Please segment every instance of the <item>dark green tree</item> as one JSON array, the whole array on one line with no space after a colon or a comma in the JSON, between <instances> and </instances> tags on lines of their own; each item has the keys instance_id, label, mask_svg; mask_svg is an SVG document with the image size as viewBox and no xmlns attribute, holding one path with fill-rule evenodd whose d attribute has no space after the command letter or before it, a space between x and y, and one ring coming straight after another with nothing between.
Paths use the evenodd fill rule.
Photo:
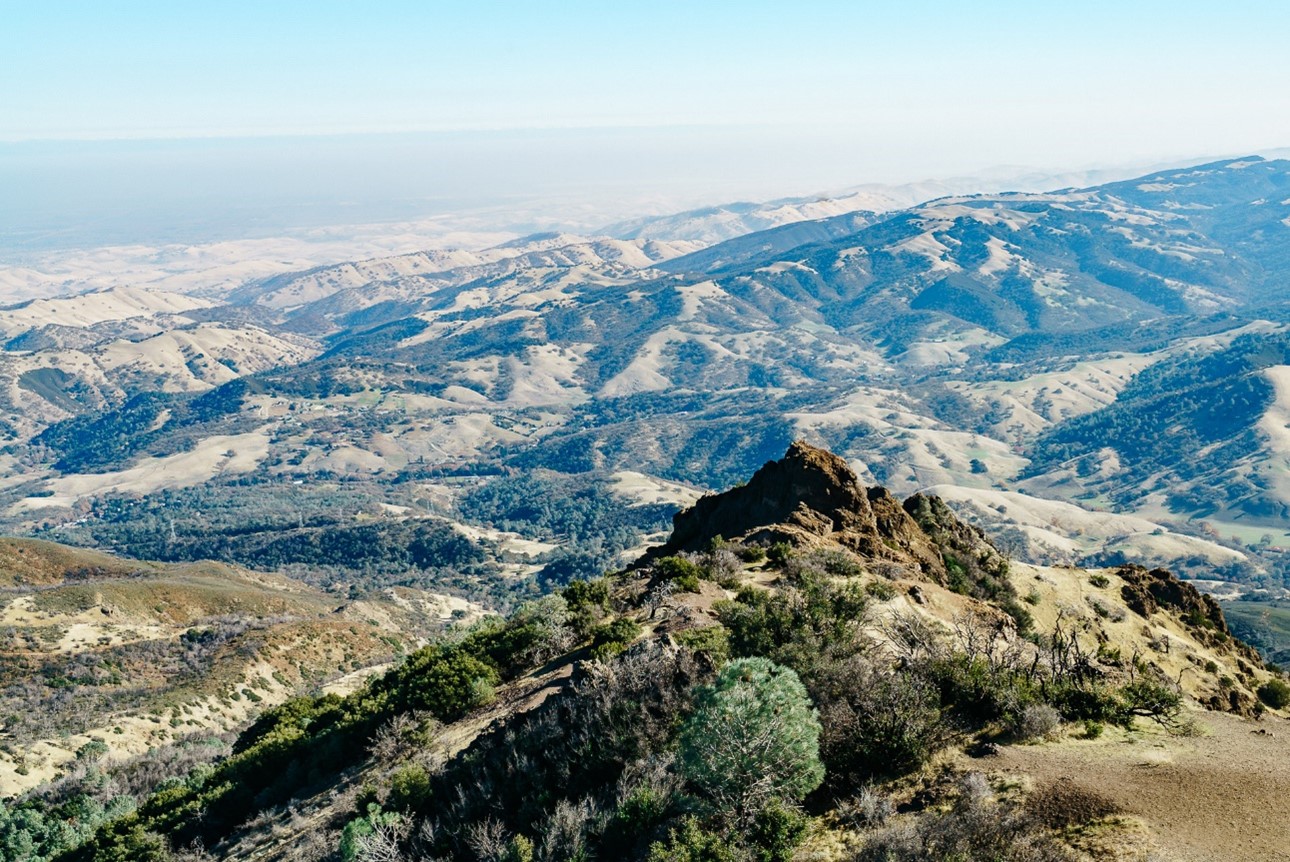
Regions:
<instances>
[{"instance_id":1,"label":"dark green tree","mask_svg":"<svg viewBox=\"0 0 1290 862\"><path fill-rule=\"evenodd\" d=\"M821 784L825 772L819 756L820 725L805 689L795 672L762 657L740 659L727 665L712 684L697 691L695 709L680 734L680 767L685 778L725 813L748 823L775 801L795 804Z\"/></svg>"}]
</instances>

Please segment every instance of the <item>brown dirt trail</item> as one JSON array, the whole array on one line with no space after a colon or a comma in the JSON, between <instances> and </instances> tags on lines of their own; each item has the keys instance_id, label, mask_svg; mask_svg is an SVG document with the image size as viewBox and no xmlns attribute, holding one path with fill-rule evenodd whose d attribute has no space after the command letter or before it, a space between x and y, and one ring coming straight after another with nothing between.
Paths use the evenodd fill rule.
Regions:
<instances>
[{"instance_id":1,"label":"brown dirt trail","mask_svg":"<svg viewBox=\"0 0 1290 862\"><path fill-rule=\"evenodd\" d=\"M1153 732L1116 735L1096 742L1074 739L1052 744L1006 748L991 766L1003 772L1029 774L1037 785L1066 777L1113 800L1127 813L1140 818L1152 829L1164 860L1184 862L1290 862L1290 722L1274 717L1255 722L1224 714L1202 713L1199 717L1210 733L1201 737L1179 738Z\"/></svg>"}]
</instances>

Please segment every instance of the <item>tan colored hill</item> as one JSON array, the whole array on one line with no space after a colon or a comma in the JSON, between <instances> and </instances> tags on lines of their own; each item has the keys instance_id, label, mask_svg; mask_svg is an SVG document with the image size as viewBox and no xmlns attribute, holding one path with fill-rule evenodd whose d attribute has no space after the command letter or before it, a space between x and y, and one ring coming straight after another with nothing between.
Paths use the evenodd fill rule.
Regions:
<instances>
[{"instance_id":1,"label":"tan colored hill","mask_svg":"<svg viewBox=\"0 0 1290 862\"><path fill-rule=\"evenodd\" d=\"M40 540L0 537L0 588L15 588L59 585L66 581L92 575L127 576L151 568L149 564L125 559L97 551L70 547Z\"/></svg>"},{"instance_id":2,"label":"tan colored hill","mask_svg":"<svg viewBox=\"0 0 1290 862\"><path fill-rule=\"evenodd\" d=\"M164 564L141 562L43 541L0 538L0 797L29 788L54 777L92 738L104 741L114 757L138 754L197 731L220 732L240 726L265 707L336 681L342 691L415 647L450 620L476 617L481 610L462 599L398 587L356 599L326 592L290 578L218 563Z\"/></svg>"}]
</instances>

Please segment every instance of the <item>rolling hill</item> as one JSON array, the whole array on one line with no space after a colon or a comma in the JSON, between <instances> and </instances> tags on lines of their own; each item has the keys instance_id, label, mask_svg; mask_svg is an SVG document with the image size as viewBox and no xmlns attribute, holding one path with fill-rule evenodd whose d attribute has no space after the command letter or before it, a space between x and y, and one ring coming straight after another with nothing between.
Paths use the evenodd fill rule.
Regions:
<instances>
[{"instance_id":1,"label":"rolling hill","mask_svg":"<svg viewBox=\"0 0 1290 862\"><path fill-rule=\"evenodd\" d=\"M107 757L121 759L174 743L194 734L219 734L237 727L263 708L353 674L355 678L410 651L449 622L478 616L478 607L459 597L406 588L327 592L297 580L218 563L158 564L34 540L2 539L0 551L0 795L7 796L38 785L75 766L78 749L97 740Z\"/></svg>"},{"instance_id":2,"label":"rolling hill","mask_svg":"<svg viewBox=\"0 0 1290 862\"><path fill-rule=\"evenodd\" d=\"M94 298L97 318L60 329L28 308L3 357L11 369L10 444L0 456L0 511L5 529L151 556L209 551L232 562L284 531L323 537L373 518L386 532L436 518L458 530L501 530L544 549L527 557L491 545L463 572L459 555L439 575L487 592L511 594L518 578L607 568L643 541L685 494L603 531L522 510L520 473L587 495L588 509L608 513L620 473L639 474L692 491L736 480L801 436L838 450L866 478L905 493L948 484L977 494L977 515L1034 560L1143 558L1194 574L1280 584L1290 533L1282 460L1285 233L1290 215L1290 163L1251 157L1152 173L1129 181L1046 193L955 194L902 209L847 211L721 240L536 236L480 251L412 254L278 275L169 310L122 298ZM1084 508L1087 516L1055 514L1046 499ZM166 495L167 513L130 495Z\"/></svg>"}]
</instances>

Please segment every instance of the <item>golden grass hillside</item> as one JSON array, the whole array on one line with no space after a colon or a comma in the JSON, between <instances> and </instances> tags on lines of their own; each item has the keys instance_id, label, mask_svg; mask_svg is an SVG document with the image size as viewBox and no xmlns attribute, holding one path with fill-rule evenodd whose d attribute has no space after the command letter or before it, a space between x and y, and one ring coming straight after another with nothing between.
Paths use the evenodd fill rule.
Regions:
<instances>
[{"instance_id":1,"label":"golden grass hillside","mask_svg":"<svg viewBox=\"0 0 1290 862\"><path fill-rule=\"evenodd\" d=\"M135 755L195 733L221 733L240 726L267 706L373 667L373 673L417 646L451 620L475 618L482 610L464 599L407 588L391 589L356 598L330 593L289 578L219 563L159 564L121 559L108 554L33 540L0 538L0 795L18 792L52 778L74 761L77 750L93 739L102 740L114 757Z\"/></svg>"}]
</instances>

